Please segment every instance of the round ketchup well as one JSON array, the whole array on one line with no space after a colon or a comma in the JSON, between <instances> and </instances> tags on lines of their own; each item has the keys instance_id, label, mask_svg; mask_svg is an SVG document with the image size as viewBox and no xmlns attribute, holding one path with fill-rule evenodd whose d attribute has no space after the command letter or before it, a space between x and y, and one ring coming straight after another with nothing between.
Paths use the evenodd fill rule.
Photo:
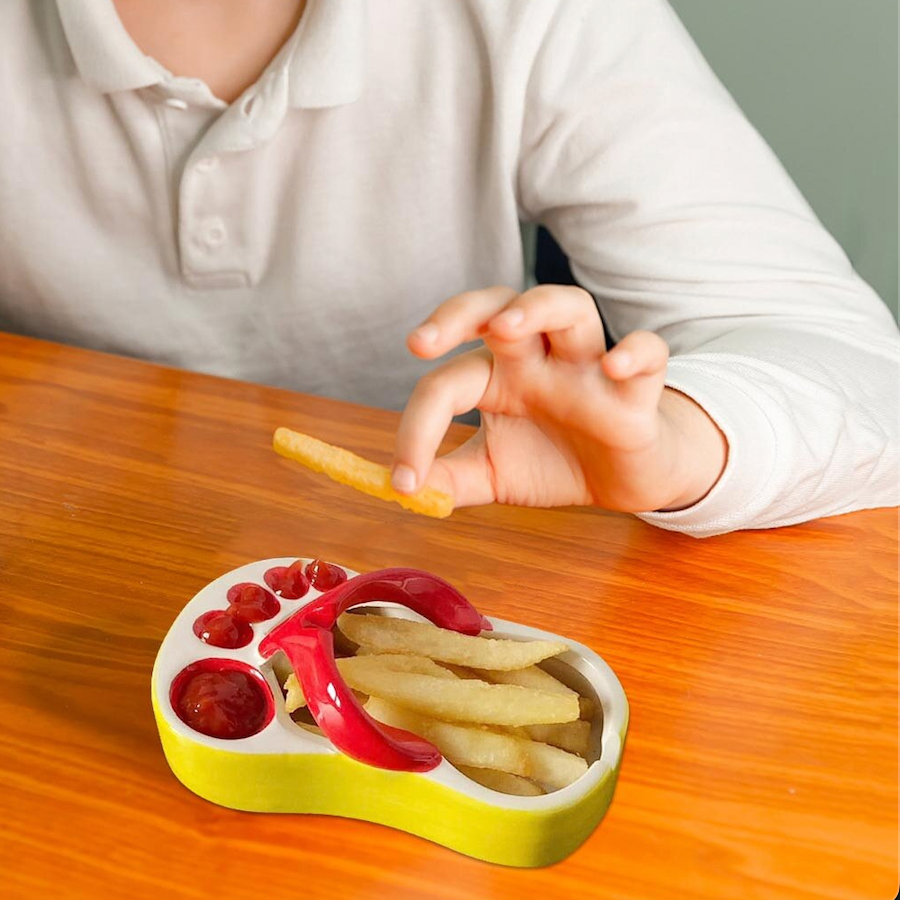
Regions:
<instances>
[{"instance_id":1,"label":"round ketchup well","mask_svg":"<svg viewBox=\"0 0 900 900\"><path fill-rule=\"evenodd\" d=\"M246 738L261 731L274 717L274 701L269 687L260 673L251 667L238 661L222 659L203 659L188 665L173 680L170 691L170 703L181 721L198 732L215 738L228 739Z\"/></svg>"},{"instance_id":2,"label":"round ketchup well","mask_svg":"<svg viewBox=\"0 0 900 900\"><path fill-rule=\"evenodd\" d=\"M314 588L323 593L347 581L348 577L347 573L343 568L320 559L314 559L306 566L305 574Z\"/></svg>"},{"instance_id":3,"label":"round ketchup well","mask_svg":"<svg viewBox=\"0 0 900 900\"><path fill-rule=\"evenodd\" d=\"M202 641L212 646L228 649L234 649L246 646L250 643L253 637L253 631L247 622L236 618L225 610L213 610L198 616L193 625L193 632Z\"/></svg>"},{"instance_id":4,"label":"round ketchup well","mask_svg":"<svg viewBox=\"0 0 900 900\"><path fill-rule=\"evenodd\" d=\"M303 571L302 562L298 560L288 567L280 566L271 568L265 572L264 577L265 582L274 592L279 593L282 598L292 600L301 598L309 591L310 583Z\"/></svg>"},{"instance_id":5,"label":"round ketchup well","mask_svg":"<svg viewBox=\"0 0 900 900\"><path fill-rule=\"evenodd\" d=\"M280 610L280 603L272 593L259 585L246 582L234 585L227 592L230 613L235 620L249 623L265 621L277 615Z\"/></svg>"}]
</instances>

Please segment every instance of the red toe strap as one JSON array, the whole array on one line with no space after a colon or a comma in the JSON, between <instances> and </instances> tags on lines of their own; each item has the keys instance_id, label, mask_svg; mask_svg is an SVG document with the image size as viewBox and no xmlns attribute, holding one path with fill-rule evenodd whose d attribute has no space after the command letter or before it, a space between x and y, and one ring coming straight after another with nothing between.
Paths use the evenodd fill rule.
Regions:
<instances>
[{"instance_id":1,"label":"red toe strap","mask_svg":"<svg viewBox=\"0 0 900 900\"><path fill-rule=\"evenodd\" d=\"M429 771L441 762L441 754L428 742L407 732L378 723L362 707L339 673L334 656L332 629L339 615L354 605L376 600L399 603L419 613L440 627L472 635L491 628L490 623L450 584L437 577L415 569L392 568L357 576L323 594L271 630L258 647L265 659L280 649L286 654L302 687L313 718L337 748L357 760L382 768L411 771Z\"/></svg>"}]
</instances>

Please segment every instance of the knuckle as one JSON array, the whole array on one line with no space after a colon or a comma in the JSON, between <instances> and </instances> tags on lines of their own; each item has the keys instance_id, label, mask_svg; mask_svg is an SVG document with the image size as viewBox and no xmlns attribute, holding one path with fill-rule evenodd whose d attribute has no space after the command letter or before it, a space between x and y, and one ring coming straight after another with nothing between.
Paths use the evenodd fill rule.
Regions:
<instances>
[{"instance_id":1,"label":"knuckle","mask_svg":"<svg viewBox=\"0 0 900 900\"><path fill-rule=\"evenodd\" d=\"M525 301L539 302L554 298L563 289L560 285L546 284L541 284L533 287L520 295L519 299Z\"/></svg>"},{"instance_id":2,"label":"knuckle","mask_svg":"<svg viewBox=\"0 0 900 900\"><path fill-rule=\"evenodd\" d=\"M568 288L579 303L590 308L592 312L597 312L597 307L593 295L585 289L576 285Z\"/></svg>"},{"instance_id":3,"label":"knuckle","mask_svg":"<svg viewBox=\"0 0 900 900\"><path fill-rule=\"evenodd\" d=\"M475 289L464 291L448 299L438 308L438 312L443 313L450 317L481 309L485 304L493 301L495 297L508 297L508 302L516 299L518 295L514 289L503 285L496 285L481 289Z\"/></svg>"},{"instance_id":4,"label":"knuckle","mask_svg":"<svg viewBox=\"0 0 900 900\"><path fill-rule=\"evenodd\" d=\"M423 397L431 397L442 390L445 379L443 368L437 368L429 371L420 378L416 386L416 393Z\"/></svg>"},{"instance_id":5,"label":"knuckle","mask_svg":"<svg viewBox=\"0 0 900 900\"><path fill-rule=\"evenodd\" d=\"M668 355L669 349L668 345L665 340L655 333L649 332L645 332L648 346L650 348L660 355Z\"/></svg>"},{"instance_id":6,"label":"knuckle","mask_svg":"<svg viewBox=\"0 0 900 900\"><path fill-rule=\"evenodd\" d=\"M455 317L470 307L478 295L474 292L466 292L455 296L445 301L435 312L432 317L433 319L444 320Z\"/></svg>"},{"instance_id":7,"label":"knuckle","mask_svg":"<svg viewBox=\"0 0 900 900\"><path fill-rule=\"evenodd\" d=\"M669 358L669 348L667 343L658 335L652 332L646 331L639 331L632 334L634 348L649 360L662 364Z\"/></svg>"},{"instance_id":8,"label":"knuckle","mask_svg":"<svg viewBox=\"0 0 900 900\"><path fill-rule=\"evenodd\" d=\"M428 372L420 378L415 388L416 404L423 408L440 409L452 405L455 386L457 379L457 372L455 367L442 366Z\"/></svg>"}]
</instances>

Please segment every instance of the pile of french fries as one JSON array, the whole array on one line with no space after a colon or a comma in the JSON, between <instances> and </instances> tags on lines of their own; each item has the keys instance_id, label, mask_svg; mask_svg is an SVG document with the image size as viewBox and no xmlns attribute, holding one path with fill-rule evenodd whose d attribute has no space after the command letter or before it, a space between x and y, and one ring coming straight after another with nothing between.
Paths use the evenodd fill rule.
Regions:
<instances>
[{"instance_id":1,"label":"pile of french fries","mask_svg":"<svg viewBox=\"0 0 900 900\"><path fill-rule=\"evenodd\" d=\"M415 733L432 743L450 763L471 779L491 789L520 796L538 795L567 786L586 772L594 704L537 665L567 649L564 643L543 640L525 641L463 635L426 623L385 616L352 612L340 616L336 641L337 650L348 653L336 660L342 676L375 720ZM291 714L303 713L305 696L293 672L283 680L286 710Z\"/></svg>"}]
</instances>

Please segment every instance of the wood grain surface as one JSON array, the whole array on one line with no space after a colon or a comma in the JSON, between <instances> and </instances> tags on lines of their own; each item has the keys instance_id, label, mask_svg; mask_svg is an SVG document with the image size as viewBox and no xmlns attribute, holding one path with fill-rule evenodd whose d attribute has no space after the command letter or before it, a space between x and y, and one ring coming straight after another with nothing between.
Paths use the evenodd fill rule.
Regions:
<instances>
[{"instance_id":1,"label":"wood grain surface","mask_svg":"<svg viewBox=\"0 0 900 900\"><path fill-rule=\"evenodd\" d=\"M737 534L699 541L654 529L628 516L588 510L531 510L497 507L458 511L446 522L421 518L311 475L270 451L275 426L289 425L386 462L397 415L24 339L0 335L0 894L7 898L226 900L262 896L372 900L611 898L615 900L886 899L897 887L897 514L893 509L862 512L778 531ZM547 870L518 870L488 865L385 827L328 817L240 813L208 804L179 785L165 764L150 707L149 678L156 651L175 615L200 587L226 570L261 557L317 554L362 571L396 564L426 568L452 581L486 613L554 631L594 647L617 672L631 701L631 726L616 798L603 824L576 854Z\"/></svg>"}]
</instances>

